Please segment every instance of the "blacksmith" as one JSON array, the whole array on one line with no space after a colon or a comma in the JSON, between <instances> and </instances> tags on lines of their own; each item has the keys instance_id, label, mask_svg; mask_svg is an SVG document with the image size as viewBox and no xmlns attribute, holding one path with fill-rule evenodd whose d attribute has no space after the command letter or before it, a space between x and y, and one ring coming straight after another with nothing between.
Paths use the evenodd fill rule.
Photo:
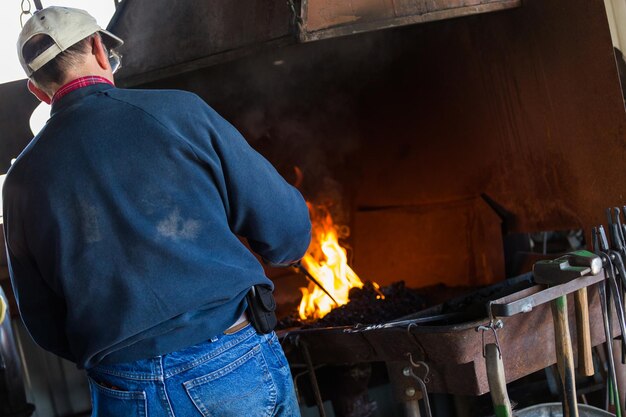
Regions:
<instances>
[{"instance_id":1,"label":"blacksmith","mask_svg":"<svg viewBox=\"0 0 626 417\"><path fill-rule=\"evenodd\" d=\"M88 370L95 416L299 416L288 366L275 333L258 333L248 322L246 295L253 286L272 288L259 262L238 237L246 238L251 248L266 261L285 265L301 259L310 241L310 224L307 207L300 193L286 182L269 163L249 146L239 132L196 95L181 91L116 89L113 75L122 58L115 52L123 40L99 27L93 17L78 9L49 7L34 14L18 36L18 56L29 79L29 88L40 100L52 103L50 119L10 168L3 189L5 234L12 282L25 325L38 345Z\"/></svg>"}]
</instances>

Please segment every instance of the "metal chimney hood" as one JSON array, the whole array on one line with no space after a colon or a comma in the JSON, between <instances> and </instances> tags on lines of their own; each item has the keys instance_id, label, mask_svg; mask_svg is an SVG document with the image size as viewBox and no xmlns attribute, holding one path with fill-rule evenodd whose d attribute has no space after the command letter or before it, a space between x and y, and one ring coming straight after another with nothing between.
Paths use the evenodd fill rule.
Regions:
<instances>
[{"instance_id":1,"label":"metal chimney hood","mask_svg":"<svg viewBox=\"0 0 626 417\"><path fill-rule=\"evenodd\" d=\"M347 0L302 0L298 18L299 40L303 42L353 34L388 28L496 11L517 7L521 5L521 0Z\"/></svg>"},{"instance_id":2,"label":"metal chimney hood","mask_svg":"<svg viewBox=\"0 0 626 417\"><path fill-rule=\"evenodd\" d=\"M260 50L296 43L330 38L400 26L507 9L519 6L522 0L295 0L206 0L187 0L173 2L169 0L124 0L120 4L108 28L127 42L121 49L124 59L124 66L118 74L118 82L125 86L138 85L239 58Z\"/></svg>"}]
</instances>

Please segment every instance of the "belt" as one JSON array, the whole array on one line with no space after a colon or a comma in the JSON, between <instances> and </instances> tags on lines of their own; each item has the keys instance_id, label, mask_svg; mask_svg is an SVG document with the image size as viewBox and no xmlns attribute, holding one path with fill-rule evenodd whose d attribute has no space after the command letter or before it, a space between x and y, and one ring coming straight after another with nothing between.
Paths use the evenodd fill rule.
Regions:
<instances>
[{"instance_id":1,"label":"belt","mask_svg":"<svg viewBox=\"0 0 626 417\"><path fill-rule=\"evenodd\" d=\"M245 310L233 325L232 325L222 333L226 334L224 335L229 335L235 333L240 330L247 326L250 322L247 317Z\"/></svg>"}]
</instances>

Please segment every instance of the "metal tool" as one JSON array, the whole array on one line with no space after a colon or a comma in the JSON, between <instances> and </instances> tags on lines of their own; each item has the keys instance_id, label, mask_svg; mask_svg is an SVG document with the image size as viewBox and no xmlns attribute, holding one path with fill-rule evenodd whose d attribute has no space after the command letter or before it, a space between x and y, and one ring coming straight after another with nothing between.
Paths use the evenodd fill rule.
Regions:
<instances>
[{"instance_id":1,"label":"metal tool","mask_svg":"<svg viewBox=\"0 0 626 417\"><path fill-rule=\"evenodd\" d=\"M581 374L585 376L591 376L595 373L592 353L589 311L587 286L575 291L574 298L575 302L576 322L578 353L578 369ZM602 269L602 261L598 256L591 252L584 250L579 250L567 255L571 264L575 266L587 266L591 268L591 275L598 275Z\"/></svg>"},{"instance_id":2,"label":"metal tool","mask_svg":"<svg viewBox=\"0 0 626 417\"><path fill-rule=\"evenodd\" d=\"M299 345L305 361L308 372L311 385L313 389L314 394L316 403L320 417L326 417L326 415L324 407L321 393L313 364L307 342L298 338L296 341L296 345Z\"/></svg>"},{"instance_id":3,"label":"metal tool","mask_svg":"<svg viewBox=\"0 0 626 417\"><path fill-rule=\"evenodd\" d=\"M608 386L612 385L616 393L619 393L617 381L615 364L613 354L612 339L613 341L611 322L609 317L610 307L606 292L606 282L600 282L597 287L600 299L606 341L607 355L607 360L609 371L609 378L612 384L607 383L607 392ZM608 247L608 241L606 241L606 236L600 233L600 228L592 228L592 244L595 253L599 255L603 259L605 274L612 274L613 268L608 255L602 251ZM619 403L619 395L616 395L618 409L621 410L621 406Z\"/></svg>"},{"instance_id":4,"label":"metal tool","mask_svg":"<svg viewBox=\"0 0 626 417\"><path fill-rule=\"evenodd\" d=\"M533 267L533 271L535 282L550 285L558 285L589 274L596 275L601 271L603 264L599 256L588 251L582 250L573 252L552 260L537 261Z\"/></svg>"},{"instance_id":5,"label":"metal tool","mask_svg":"<svg viewBox=\"0 0 626 417\"><path fill-rule=\"evenodd\" d=\"M460 312L455 312L451 313L447 313L430 316L394 321L370 325L365 325L357 324L351 327L347 327L343 329L343 333L361 333L375 330L405 327L408 329L415 325L436 322L444 322L447 320L458 320L461 318L465 317L465 314Z\"/></svg>"},{"instance_id":6,"label":"metal tool","mask_svg":"<svg viewBox=\"0 0 626 417\"><path fill-rule=\"evenodd\" d=\"M600 246L600 252L606 272L606 280L608 284L609 292L609 302L612 297L620 327L622 338L622 352L626 352L626 320L624 312L624 307L620 290L615 277L616 265L621 266L621 273L622 279L626 279L626 272L620 253L609 248L608 241L603 226L598 226L598 230ZM612 238L616 240L619 247L619 238L617 234L612 233ZM607 312L610 319L610 301Z\"/></svg>"},{"instance_id":7,"label":"metal tool","mask_svg":"<svg viewBox=\"0 0 626 417\"><path fill-rule=\"evenodd\" d=\"M554 324L557 365L563 389L563 416L568 417L578 417L578 408L576 392L573 353L569 330L567 304L567 297L563 295L551 302L551 306ZM567 255L551 261L539 261L532 267L536 282L552 285L562 283L591 273L594 267L598 272L596 256L592 257L584 257L590 266L573 266L570 262L577 257Z\"/></svg>"},{"instance_id":8,"label":"metal tool","mask_svg":"<svg viewBox=\"0 0 626 417\"><path fill-rule=\"evenodd\" d=\"M414 361L410 353L408 356L411 367L407 367L403 370L403 374L416 380L420 389L424 403L424 408L426 413L426 417L432 417L432 413L430 405L429 400L426 384L428 381L429 367L425 362L421 361ZM421 378L415 374L414 369L420 368L420 367L425 369L425 373L424 378Z\"/></svg>"},{"instance_id":9,"label":"metal tool","mask_svg":"<svg viewBox=\"0 0 626 417\"><path fill-rule=\"evenodd\" d=\"M320 281L316 279L300 261L292 265L294 267L301 272L312 282L316 285L334 302L336 306L340 306L340 305L329 291L324 287ZM375 284L374 286L374 290L380 298L385 298L385 296Z\"/></svg>"},{"instance_id":10,"label":"metal tool","mask_svg":"<svg viewBox=\"0 0 626 417\"><path fill-rule=\"evenodd\" d=\"M609 221L609 231L611 239L611 249L613 250L608 252L611 257L611 260L615 268L615 272L619 279L617 283L619 288L618 292L621 296L622 303L624 302L625 296L624 290L626 287L626 268L624 262L624 257L626 257L626 242L624 230L626 226L621 223L620 209L617 206L612 209L607 209L607 217ZM622 339L622 348L621 353L622 363L626 364L626 340ZM624 315L626 314L626 310L622 310Z\"/></svg>"},{"instance_id":11,"label":"metal tool","mask_svg":"<svg viewBox=\"0 0 626 417\"><path fill-rule=\"evenodd\" d=\"M626 237L626 224L622 223L621 224L621 220L620 220L620 224L622 231L622 237ZM625 204L622 208L625 218L626 216L626 206ZM622 241L626 243L626 240L622 239L624 240ZM618 215L618 219L619 221L619 217Z\"/></svg>"},{"instance_id":12,"label":"metal tool","mask_svg":"<svg viewBox=\"0 0 626 417\"><path fill-rule=\"evenodd\" d=\"M340 305L326 288L303 266L301 262L297 262L294 266L295 267L301 272L312 282L320 288L338 307Z\"/></svg>"},{"instance_id":13,"label":"metal tool","mask_svg":"<svg viewBox=\"0 0 626 417\"><path fill-rule=\"evenodd\" d=\"M620 209L614 206L613 211L615 218L614 222L617 226L617 230L619 235L619 246L617 249L621 256L617 256L614 262L617 268L618 274L620 278L619 281L620 293L622 296L622 301L626 303L626 271L624 259L626 258L626 224L622 224ZM626 349L623 348L621 352L621 360L623 364L626 364ZM624 211L624 215L626 216L626 211ZM622 346L624 342L622 339ZM624 312L626 315L626 310Z\"/></svg>"},{"instance_id":14,"label":"metal tool","mask_svg":"<svg viewBox=\"0 0 626 417\"><path fill-rule=\"evenodd\" d=\"M622 333L626 335L626 327L621 326L621 321L626 317L623 302L624 304L624 294L623 290L626 280L626 269L622 257L619 252L609 250L608 253L613 269L613 274L610 281L608 281L611 291L617 295L616 309L620 308L617 312L620 322L620 326L624 329ZM626 340L622 337L621 346L622 344L622 363L626 364ZM617 307L619 305L622 307Z\"/></svg>"}]
</instances>

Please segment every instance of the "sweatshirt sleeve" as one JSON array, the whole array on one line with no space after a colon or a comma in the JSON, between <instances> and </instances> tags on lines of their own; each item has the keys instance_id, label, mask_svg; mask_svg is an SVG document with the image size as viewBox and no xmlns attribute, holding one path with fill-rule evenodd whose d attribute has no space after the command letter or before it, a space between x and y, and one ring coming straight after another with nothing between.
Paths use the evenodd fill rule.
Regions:
<instances>
[{"instance_id":1,"label":"sweatshirt sleeve","mask_svg":"<svg viewBox=\"0 0 626 417\"><path fill-rule=\"evenodd\" d=\"M46 350L71 361L75 361L74 357L70 350L65 328L66 318L66 308L63 300L45 281L39 271L36 263L28 252L18 207L18 199L22 197L13 189L9 175L4 185L3 196L3 214L5 241L11 283L16 297L21 317L29 332L36 343Z\"/></svg>"},{"instance_id":2,"label":"sweatshirt sleeve","mask_svg":"<svg viewBox=\"0 0 626 417\"><path fill-rule=\"evenodd\" d=\"M308 208L300 192L286 181L267 160L253 149L236 129L202 101L205 116L209 122L211 149L215 153L221 172L224 189L222 193L230 227L233 232L247 239L252 249L270 263L279 264L287 264L295 262L302 258L308 248L311 237L311 227Z\"/></svg>"}]
</instances>

